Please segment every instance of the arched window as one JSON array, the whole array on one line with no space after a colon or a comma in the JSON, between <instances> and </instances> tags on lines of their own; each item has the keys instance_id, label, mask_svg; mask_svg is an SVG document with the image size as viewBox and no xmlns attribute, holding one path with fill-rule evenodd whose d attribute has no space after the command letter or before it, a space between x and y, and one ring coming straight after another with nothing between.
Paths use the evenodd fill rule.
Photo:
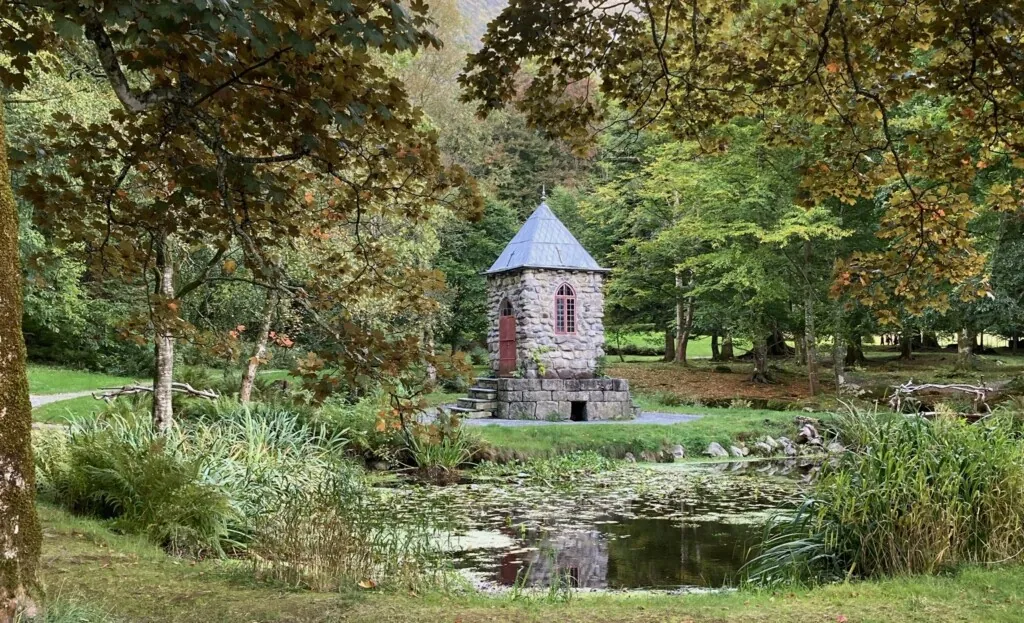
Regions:
<instances>
[{"instance_id":1,"label":"arched window","mask_svg":"<svg viewBox=\"0 0 1024 623\"><path fill-rule=\"evenodd\" d=\"M511 302L507 297L501 303L499 312L501 317L510 316L514 316L514 310L512 306Z\"/></svg>"},{"instance_id":2,"label":"arched window","mask_svg":"<svg viewBox=\"0 0 1024 623\"><path fill-rule=\"evenodd\" d=\"M556 334L572 334L576 332L576 297L575 292L569 284L565 283L560 286L557 291L555 297L555 330Z\"/></svg>"}]
</instances>

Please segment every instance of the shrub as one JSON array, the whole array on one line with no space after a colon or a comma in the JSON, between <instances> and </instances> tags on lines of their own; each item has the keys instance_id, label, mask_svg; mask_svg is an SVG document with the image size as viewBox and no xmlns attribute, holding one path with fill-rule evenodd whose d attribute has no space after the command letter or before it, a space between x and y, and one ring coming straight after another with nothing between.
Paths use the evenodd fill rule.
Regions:
<instances>
[{"instance_id":1,"label":"shrub","mask_svg":"<svg viewBox=\"0 0 1024 623\"><path fill-rule=\"evenodd\" d=\"M1024 552L1024 451L1009 418L998 415L973 425L957 418L926 419L893 415L868 415L852 412L837 422L844 442L851 450L834 466L826 465L813 493L796 513L770 527L761 553L748 567L752 580L768 584L793 580L826 581L850 575L869 577L916 573L934 573L968 563L991 563L1014 560Z\"/></svg>"},{"instance_id":2,"label":"shrub","mask_svg":"<svg viewBox=\"0 0 1024 623\"><path fill-rule=\"evenodd\" d=\"M489 353L487 349L477 345L471 348L469 352L469 358L472 365L477 366L484 366L489 364Z\"/></svg>"},{"instance_id":3,"label":"shrub","mask_svg":"<svg viewBox=\"0 0 1024 623\"><path fill-rule=\"evenodd\" d=\"M252 521L271 510L270 505L280 491L316 487L330 477L355 476L355 469L343 461L342 453L349 439L323 425L308 422L296 412L260 405L245 408L236 404L234 410L224 409L216 418L182 422L163 436L154 435L147 413L132 418L108 413L93 420L77 420L63 440L43 436L36 440L36 461L41 493L75 512L111 519L115 527L126 532L143 533L175 553L196 555L223 554L225 549L244 545L252 531Z\"/></svg>"},{"instance_id":4,"label":"shrub","mask_svg":"<svg viewBox=\"0 0 1024 623\"><path fill-rule=\"evenodd\" d=\"M204 478L206 463L201 457L188 457L175 450L175 440L154 435L149 419L133 420L113 416L102 420L78 420L71 428L66 444L49 442L37 447L37 461L44 484L42 491L73 511L110 519L114 528L124 532L145 534L153 541L176 553L198 556L224 553L225 547L233 544L230 527L239 517L224 489Z\"/></svg>"},{"instance_id":5,"label":"shrub","mask_svg":"<svg viewBox=\"0 0 1024 623\"><path fill-rule=\"evenodd\" d=\"M671 392L658 392L653 397L654 401L661 405L669 407L674 407L681 406L684 402L683 398L678 395Z\"/></svg>"}]
</instances>

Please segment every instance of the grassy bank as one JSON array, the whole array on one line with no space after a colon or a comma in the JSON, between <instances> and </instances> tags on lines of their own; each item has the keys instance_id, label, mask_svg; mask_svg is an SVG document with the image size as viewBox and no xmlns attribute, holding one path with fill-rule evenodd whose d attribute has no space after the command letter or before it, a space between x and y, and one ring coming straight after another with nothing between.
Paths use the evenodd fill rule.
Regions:
<instances>
[{"instance_id":1,"label":"grassy bank","mask_svg":"<svg viewBox=\"0 0 1024 623\"><path fill-rule=\"evenodd\" d=\"M86 396L77 398L45 404L33 410L33 420L38 422L55 423L63 423L74 417L90 417L100 412L106 405L105 401L97 400L91 396Z\"/></svg>"},{"instance_id":2,"label":"grassy bank","mask_svg":"<svg viewBox=\"0 0 1024 623\"><path fill-rule=\"evenodd\" d=\"M893 621L931 623L972 621L1017 622L1024 604L1024 568L967 569L955 574L836 585L811 590L688 596L628 595L581 596L559 603L501 597L426 595L386 595L353 587L351 592L327 594L307 592L254 582L247 568L238 563L209 560L193 564L171 557L141 539L112 534L99 522L74 518L50 506L40 506L45 530L42 575L50 598L86 607L76 621L126 621L154 623L189 620L217 620L225 623L261 621L382 623L399 622L555 621L601 623L614 621L773 622L788 623L845 621L889 623Z\"/></svg>"},{"instance_id":3,"label":"grassy bank","mask_svg":"<svg viewBox=\"0 0 1024 623\"><path fill-rule=\"evenodd\" d=\"M744 409L684 408L673 408L674 411L699 413L704 416L694 421L669 425L625 424L591 424L580 426L555 426L511 427L485 426L471 429L485 441L506 453L525 458L543 458L579 451L591 451L613 458L622 458L628 451L639 457L643 451L655 452L679 444L686 449L688 456L700 456L709 443L718 442L727 448L730 443L745 441L749 445L764 435L792 437L797 431L794 420L799 413L793 412Z\"/></svg>"}]
</instances>

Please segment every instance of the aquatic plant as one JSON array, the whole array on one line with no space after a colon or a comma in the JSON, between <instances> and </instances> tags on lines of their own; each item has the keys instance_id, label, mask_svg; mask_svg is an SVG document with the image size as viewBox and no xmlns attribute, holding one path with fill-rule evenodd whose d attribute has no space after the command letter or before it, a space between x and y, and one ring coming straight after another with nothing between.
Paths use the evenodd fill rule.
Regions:
<instances>
[{"instance_id":1,"label":"aquatic plant","mask_svg":"<svg viewBox=\"0 0 1024 623\"><path fill-rule=\"evenodd\" d=\"M401 588L411 590L446 587L452 580L450 561L442 554L436 537L438 526L426 509L418 513L395 516L378 490L359 485L350 478L331 478L311 489L297 487L278 492L274 499L273 510L257 520L253 537L247 553L257 575L298 587L321 591L351 590L357 588Z\"/></svg>"},{"instance_id":2,"label":"aquatic plant","mask_svg":"<svg viewBox=\"0 0 1024 623\"><path fill-rule=\"evenodd\" d=\"M826 465L814 490L797 512L775 522L769 529L760 554L747 566L750 579L763 584L797 581L820 582L850 576L872 577L916 573L933 573L970 563L994 563L1014 561L1024 554L1024 451L1010 418L999 414L972 425L956 417L929 419L853 411L836 421L842 438L850 450L836 465Z\"/></svg>"}]
</instances>

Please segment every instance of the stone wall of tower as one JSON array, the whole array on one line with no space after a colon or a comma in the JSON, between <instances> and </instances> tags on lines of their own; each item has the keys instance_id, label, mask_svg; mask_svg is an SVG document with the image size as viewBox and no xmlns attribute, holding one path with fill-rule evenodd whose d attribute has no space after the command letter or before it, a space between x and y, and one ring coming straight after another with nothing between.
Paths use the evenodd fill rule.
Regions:
<instances>
[{"instance_id":1,"label":"stone wall of tower","mask_svg":"<svg viewBox=\"0 0 1024 623\"><path fill-rule=\"evenodd\" d=\"M489 276L489 321L488 346L492 371L498 371L499 345L498 324L501 302L507 297L511 302L516 316L517 338L517 365L527 378L538 377L574 379L593 377L600 356L604 356L603 302L603 274L599 272L543 269L528 268ZM576 331L572 334L555 334L555 294L563 283L571 285L576 295Z\"/></svg>"}]
</instances>

